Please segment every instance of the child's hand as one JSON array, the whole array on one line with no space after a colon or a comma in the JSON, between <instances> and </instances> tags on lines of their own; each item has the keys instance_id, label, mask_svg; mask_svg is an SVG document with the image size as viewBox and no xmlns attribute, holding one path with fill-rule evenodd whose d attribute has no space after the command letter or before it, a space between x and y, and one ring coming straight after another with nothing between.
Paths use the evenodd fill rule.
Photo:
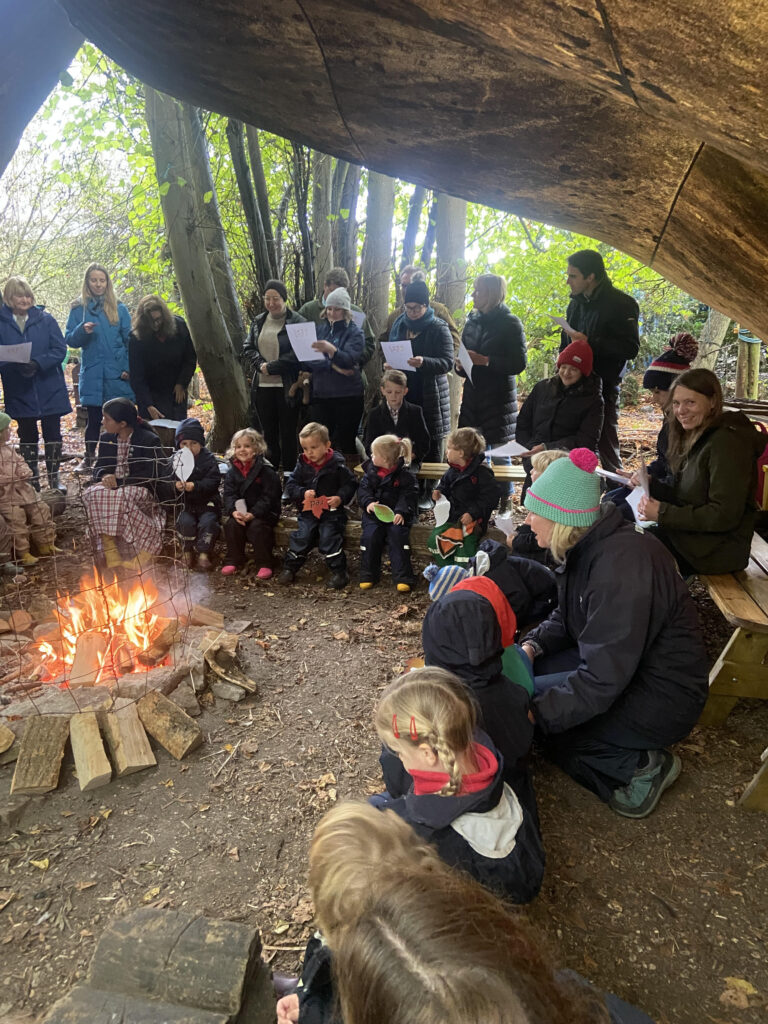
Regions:
<instances>
[{"instance_id":1,"label":"child's hand","mask_svg":"<svg viewBox=\"0 0 768 1024\"><path fill-rule=\"evenodd\" d=\"M339 508L342 503L340 496L332 496L328 498L329 508L334 509Z\"/></svg>"},{"instance_id":2,"label":"child's hand","mask_svg":"<svg viewBox=\"0 0 768 1024\"><path fill-rule=\"evenodd\" d=\"M115 474L108 474L102 477L101 482L107 489L117 489L117 480Z\"/></svg>"},{"instance_id":3,"label":"child's hand","mask_svg":"<svg viewBox=\"0 0 768 1024\"><path fill-rule=\"evenodd\" d=\"M296 993L282 997L277 1003L276 1009L277 1013L277 1024L297 1024L299 1017L299 997Z\"/></svg>"},{"instance_id":4,"label":"child's hand","mask_svg":"<svg viewBox=\"0 0 768 1024\"><path fill-rule=\"evenodd\" d=\"M246 514L243 513L237 510L232 513L232 518L243 526L246 521Z\"/></svg>"},{"instance_id":5,"label":"child's hand","mask_svg":"<svg viewBox=\"0 0 768 1024\"><path fill-rule=\"evenodd\" d=\"M468 513L464 513L460 518L460 522L467 527L474 524L475 521L472 516Z\"/></svg>"},{"instance_id":6,"label":"child's hand","mask_svg":"<svg viewBox=\"0 0 768 1024\"><path fill-rule=\"evenodd\" d=\"M181 491L185 490L185 483L179 480L175 482L175 487L177 491Z\"/></svg>"},{"instance_id":7,"label":"child's hand","mask_svg":"<svg viewBox=\"0 0 768 1024\"><path fill-rule=\"evenodd\" d=\"M435 503L439 500L442 495L440 491L436 489L432 491L432 499Z\"/></svg>"},{"instance_id":8,"label":"child's hand","mask_svg":"<svg viewBox=\"0 0 768 1024\"><path fill-rule=\"evenodd\" d=\"M397 513L394 517L393 521L393 525L404 525L404 519L401 514Z\"/></svg>"},{"instance_id":9,"label":"child's hand","mask_svg":"<svg viewBox=\"0 0 768 1024\"><path fill-rule=\"evenodd\" d=\"M184 484L184 488L187 492L191 492L194 488L194 483L189 481Z\"/></svg>"},{"instance_id":10,"label":"child's hand","mask_svg":"<svg viewBox=\"0 0 768 1024\"><path fill-rule=\"evenodd\" d=\"M306 489L303 496L305 500L308 499L314 499L316 496L316 492L311 489Z\"/></svg>"},{"instance_id":11,"label":"child's hand","mask_svg":"<svg viewBox=\"0 0 768 1024\"><path fill-rule=\"evenodd\" d=\"M370 514L374 514L375 508L377 503L375 502L370 502L366 508L366 512Z\"/></svg>"}]
</instances>

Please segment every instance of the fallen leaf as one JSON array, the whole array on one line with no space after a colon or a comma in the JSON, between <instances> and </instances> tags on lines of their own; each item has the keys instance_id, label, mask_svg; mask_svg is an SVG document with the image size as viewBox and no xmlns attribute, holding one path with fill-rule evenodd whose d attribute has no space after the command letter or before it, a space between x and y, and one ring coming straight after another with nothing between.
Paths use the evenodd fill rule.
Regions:
<instances>
[{"instance_id":1,"label":"fallen leaf","mask_svg":"<svg viewBox=\"0 0 768 1024\"><path fill-rule=\"evenodd\" d=\"M410 671L421 668L425 667L425 662L423 657L412 657L407 660L405 666L406 671Z\"/></svg>"},{"instance_id":2,"label":"fallen leaf","mask_svg":"<svg viewBox=\"0 0 768 1024\"><path fill-rule=\"evenodd\" d=\"M174 782L171 778L161 784L167 788L173 788L174 786Z\"/></svg>"},{"instance_id":3,"label":"fallen leaf","mask_svg":"<svg viewBox=\"0 0 768 1024\"><path fill-rule=\"evenodd\" d=\"M97 885L97 881L83 881L76 883L76 889L79 891L83 891L93 887Z\"/></svg>"},{"instance_id":4,"label":"fallen leaf","mask_svg":"<svg viewBox=\"0 0 768 1024\"><path fill-rule=\"evenodd\" d=\"M143 902L147 903L157 898L160 892L160 886L154 886L145 892L143 898Z\"/></svg>"},{"instance_id":5,"label":"fallen leaf","mask_svg":"<svg viewBox=\"0 0 768 1024\"><path fill-rule=\"evenodd\" d=\"M240 861L239 851L238 847L237 846L230 848L227 852L228 857L236 861Z\"/></svg>"},{"instance_id":6,"label":"fallen leaf","mask_svg":"<svg viewBox=\"0 0 768 1024\"><path fill-rule=\"evenodd\" d=\"M290 923L286 921L280 920L276 925L273 930L274 934L280 935L288 931L290 927Z\"/></svg>"},{"instance_id":7,"label":"fallen leaf","mask_svg":"<svg viewBox=\"0 0 768 1024\"><path fill-rule=\"evenodd\" d=\"M43 871L47 870L49 866L49 858L46 858L42 860L32 860L28 863Z\"/></svg>"},{"instance_id":8,"label":"fallen leaf","mask_svg":"<svg viewBox=\"0 0 768 1024\"><path fill-rule=\"evenodd\" d=\"M210 808L210 804L201 804L203 805L199 805L198 810L199 813L203 813L209 810Z\"/></svg>"},{"instance_id":9,"label":"fallen leaf","mask_svg":"<svg viewBox=\"0 0 768 1024\"><path fill-rule=\"evenodd\" d=\"M725 977L725 980L727 987L732 989L742 991L748 995L759 995L758 990L749 982L743 979L735 977Z\"/></svg>"},{"instance_id":10,"label":"fallen leaf","mask_svg":"<svg viewBox=\"0 0 768 1024\"><path fill-rule=\"evenodd\" d=\"M349 633L345 631L340 631L333 634L333 638L340 641L348 642L350 639Z\"/></svg>"},{"instance_id":11,"label":"fallen leaf","mask_svg":"<svg viewBox=\"0 0 768 1024\"><path fill-rule=\"evenodd\" d=\"M101 816L105 819L108 819L111 814L113 813L111 809L102 808L100 811Z\"/></svg>"}]
</instances>

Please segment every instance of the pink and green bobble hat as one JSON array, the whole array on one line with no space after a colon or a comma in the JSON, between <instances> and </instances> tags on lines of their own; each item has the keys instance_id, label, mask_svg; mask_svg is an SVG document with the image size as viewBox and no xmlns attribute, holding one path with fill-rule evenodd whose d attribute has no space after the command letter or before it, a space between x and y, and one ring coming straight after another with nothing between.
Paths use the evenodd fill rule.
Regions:
<instances>
[{"instance_id":1,"label":"pink and green bobble hat","mask_svg":"<svg viewBox=\"0 0 768 1024\"><path fill-rule=\"evenodd\" d=\"M598 461L596 454L587 448L580 448L570 451L568 458L561 458L551 463L540 477L529 487L523 504L527 510L552 521L568 526L583 527L592 525L600 516L600 480L595 471Z\"/></svg>"}]
</instances>

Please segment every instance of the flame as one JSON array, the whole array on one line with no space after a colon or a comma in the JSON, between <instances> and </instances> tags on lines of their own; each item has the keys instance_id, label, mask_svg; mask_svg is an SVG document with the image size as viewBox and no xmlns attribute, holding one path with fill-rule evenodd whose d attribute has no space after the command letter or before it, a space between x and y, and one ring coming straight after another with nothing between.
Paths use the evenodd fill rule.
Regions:
<instances>
[{"instance_id":1,"label":"flame","mask_svg":"<svg viewBox=\"0 0 768 1024\"><path fill-rule=\"evenodd\" d=\"M114 654L124 645L132 656L149 648L158 630L159 616L150 610L159 603L159 593L151 581L135 584L127 592L119 581L104 583L94 572L93 576L84 576L80 583L80 594L58 593L56 612L60 635L60 644L42 641L37 645L49 680L70 673L76 654L78 639L86 632L97 633L104 637L102 649L94 652L98 671L95 682L99 682L108 669L114 669Z\"/></svg>"}]
</instances>

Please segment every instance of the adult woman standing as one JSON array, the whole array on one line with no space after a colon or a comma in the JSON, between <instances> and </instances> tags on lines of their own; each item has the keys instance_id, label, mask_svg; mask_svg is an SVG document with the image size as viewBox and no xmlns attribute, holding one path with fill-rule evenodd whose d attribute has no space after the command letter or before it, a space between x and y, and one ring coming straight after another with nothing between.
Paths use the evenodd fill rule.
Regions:
<instances>
[{"instance_id":1,"label":"adult woman standing","mask_svg":"<svg viewBox=\"0 0 768 1024\"><path fill-rule=\"evenodd\" d=\"M113 398L124 397L134 401L134 393L129 383L128 341L131 329L131 319L127 308L117 300L108 271L101 264L93 263L86 269L81 297L72 307L67 323L65 337L68 347L81 350L81 364L79 380L80 401L87 409L88 418L85 434L86 453L81 463L75 468L75 472L87 473L92 468L102 420L102 405Z\"/></svg>"},{"instance_id":2,"label":"adult woman standing","mask_svg":"<svg viewBox=\"0 0 768 1024\"><path fill-rule=\"evenodd\" d=\"M302 364L311 374L311 397L310 418L325 425L329 429L332 447L351 459L358 461L355 440L363 409L363 387L361 369L365 351L365 340L362 330L352 321L350 297L346 289L340 287L329 293L317 330L318 339L313 346L323 359Z\"/></svg>"},{"instance_id":3,"label":"adult woman standing","mask_svg":"<svg viewBox=\"0 0 768 1024\"><path fill-rule=\"evenodd\" d=\"M271 280L266 283L264 295L265 312L256 317L251 326L243 351L253 377L251 384L253 403L258 419L253 425L263 432L268 448L268 457L276 471L282 465L284 474L290 473L295 465L298 451L297 434L297 422L301 396L295 399L288 394L291 386L298 378L299 364L291 347L286 328L287 324L302 323L306 320L287 305L287 289L281 281Z\"/></svg>"},{"instance_id":4,"label":"adult woman standing","mask_svg":"<svg viewBox=\"0 0 768 1024\"><path fill-rule=\"evenodd\" d=\"M186 323L183 318L172 314L164 300L159 295L147 295L140 300L132 321L133 327L129 340L130 381L135 393L140 415L147 419L167 418L181 421L187 417L187 391L197 364L195 349Z\"/></svg>"},{"instance_id":5,"label":"adult woman standing","mask_svg":"<svg viewBox=\"0 0 768 1024\"><path fill-rule=\"evenodd\" d=\"M656 539L627 522L613 503L601 504L596 452L581 448L554 462L529 487L524 503L528 522L541 548L548 548L557 563L558 608L541 624L524 637L522 648L534 664L533 716L541 734L543 752L575 780L598 795L619 815L642 818L653 811L663 791L679 777L680 760L664 748L685 738L698 719L708 694L708 665L696 609L668 551Z\"/></svg>"},{"instance_id":6,"label":"adult woman standing","mask_svg":"<svg viewBox=\"0 0 768 1024\"><path fill-rule=\"evenodd\" d=\"M748 564L756 509L754 500L756 459L765 446L763 437L742 412L723 412L722 390L715 374L705 369L694 369L678 375L671 388L667 460L674 476L672 483L650 478L650 497L641 499L639 510L641 518L657 523L652 529L675 556L682 574L720 574L741 570Z\"/></svg>"},{"instance_id":7,"label":"adult woman standing","mask_svg":"<svg viewBox=\"0 0 768 1024\"><path fill-rule=\"evenodd\" d=\"M424 459L428 462L437 462L442 460L444 438L450 430L450 398L447 374L452 368L454 357L453 344L448 324L434 314L426 282L414 281L407 286L404 293L404 311L395 321L388 336L390 341L410 339L414 356L407 361L412 370L407 371L409 401L421 406L430 436L430 447ZM421 481L422 497L419 502L420 509L432 507L431 493L434 481Z\"/></svg>"},{"instance_id":8,"label":"adult woman standing","mask_svg":"<svg viewBox=\"0 0 768 1024\"><path fill-rule=\"evenodd\" d=\"M32 471L31 485L40 490L38 461L39 457L37 420L41 421L49 488L65 490L59 482L59 470L62 446L60 417L71 412L62 366L66 353L66 345L57 321L41 307L35 306L33 293L25 278L16 276L8 279L3 290L3 305L0 311L0 374L2 378L5 409L8 415L17 420L21 454ZM23 344L31 343L29 361L21 363L2 361L2 346Z\"/></svg>"}]
</instances>

